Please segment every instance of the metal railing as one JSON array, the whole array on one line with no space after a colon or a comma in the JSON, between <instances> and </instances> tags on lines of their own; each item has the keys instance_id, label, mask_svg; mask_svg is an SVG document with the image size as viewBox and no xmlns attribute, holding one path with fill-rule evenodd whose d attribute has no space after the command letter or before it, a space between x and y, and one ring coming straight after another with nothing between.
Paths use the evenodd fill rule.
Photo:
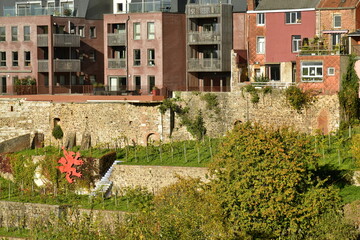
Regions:
<instances>
[{"instance_id":1,"label":"metal railing","mask_svg":"<svg viewBox=\"0 0 360 240\"><path fill-rule=\"evenodd\" d=\"M219 5L188 5L186 9L186 14L191 16L194 15L194 16L197 15L217 15L221 13L221 9Z\"/></svg>"},{"instance_id":2,"label":"metal railing","mask_svg":"<svg viewBox=\"0 0 360 240\"><path fill-rule=\"evenodd\" d=\"M342 46L335 46L327 48L323 47L316 47L318 46L310 47L302 47L301 52L300 50L299 55L303 56L316 55L331 55L348 54L348 49L346 46L340 45Z\"/></svg>"},{"instance_id":3,"label":"metal railing","mask_svg":"<svg viewBox=\"0 0 360 240\"><path fill-rule=\"evenodd\" d=\"M190 0L188 4L197 4L201 5L214 4L232 4L232 0Z\"/></svg>"},{"instance_id":4,"label":"metal railing","mask_svg":"<svg viewBox=\"0 0 360 240\"><path fill-rule=\"evenodd\" d=\"M80 37L79 35L69 34L54 34L53 36L54 44L53 42L54 47L80 47Z\"/></svg>"},{"instance_id":5,"label":"metal railing","mask_svg":"<svg viewBox=\"0 0 360 240\"><path fill-rule=\"evenodd\" d=\"M38 72L49 72L49 68L48 70L49 64L49 60L38 60Z\"/></svg>"},{"instance_id":6,"label":"metal railing","mask_svg":"<svg viewBox=\"0 0 360 240\"><path fill-rule=\"evenodd\" d=\"M81 70L81 64L80 60L76 59L55 59L54 62L54 72L80 72Z\"/></svg>"},{"instance_id":7,"label":"metal railing","mask_svg":"<svg viewBox=\"0 0 360 240\"><path fill-rule=\"evenodd\" d=\"M221 41L221 37L219 32L215 31L209 31L207 32L189 32L188 35L188 43L218 43Z\"/></svg>"},{"instance_id":8,"label":"metal railing","mask_svg":"<svg viewBox=\"0 0 360 240\"><path fill-rule=\"evenodd\" d=\"M143 12L169 12L171 8L171 2L169 1L154 1L150 2L143 2L129 3L129 11L130 13Z\"/></svg>"},{"instance_id":9,"label":"metal railing","mask_svg":"<svg viewBox=\"0 0 360 240\"><path fill-rule=\"evenodd\" d=\"M108 68L111 69L121 69L126 68L126 59L108 59Z\"/></svg>"},{"instance_id":10,"label":"metal railing","mask_svg":"<svg viewBox=\"0 0 360 240\"><path fill-rule=\"evenodd\" d=\"M9 7L4 7L3 14L3 16L35 16L48 15L59 16L74 17L76 12L77 12L75 8L65 7L67 8L61 7L35 7L30 5L32 4L26 5L27 7L23 8Z\"/></svg>"},{"instance_id":11,"label":"metal railing","mask_svg":"<svg viewBox=\"0 0 360 240\"><path fill-rule=\"evenodd\" d=\"M221 70L221 61L220 59L210 58L206 58L202 59L189 59L188 64L188 70L191 71L216 71Z\"/></svg>"},{"instance_id":12,"label":"metal railing","mask_svg":"<svg viewBox=\"0 0 360 240\"><path fill-rule=\"evenodd\" d=\"M108 33L108 46L122 46L126 44L126 36L125 32L120 32L118 33Z\"/></svg>"}]
</instances>

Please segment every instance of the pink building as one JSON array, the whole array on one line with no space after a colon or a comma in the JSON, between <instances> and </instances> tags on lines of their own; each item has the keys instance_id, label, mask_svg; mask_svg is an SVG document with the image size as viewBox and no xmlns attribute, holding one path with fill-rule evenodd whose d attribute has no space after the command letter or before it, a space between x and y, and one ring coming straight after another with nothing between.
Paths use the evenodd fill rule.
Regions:
<instances>
[{"instance_id":1,"label":"pink building","mask_svg":"<svg viewBox=\"0 0 360 240\"><path fill-rule=\"evenodd\" d=\"M157 12L130 13L122 14L112 14L104 15L104 28L106 31L104 44L105 68L104 75L105 83L108 87L110 91L131 92L135 94L149 94L155 87L161 90L176 90L185 85L185 74L186 70L185 65L185 14L162 12Z\"/></svg>"}]
</instances>

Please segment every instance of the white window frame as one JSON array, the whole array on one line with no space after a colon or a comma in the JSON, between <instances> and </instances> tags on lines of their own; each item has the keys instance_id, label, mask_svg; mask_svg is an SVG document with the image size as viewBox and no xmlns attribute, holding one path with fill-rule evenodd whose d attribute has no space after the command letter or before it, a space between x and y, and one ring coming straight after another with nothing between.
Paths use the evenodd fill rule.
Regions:
<instances>
[{"instance_id":1,"label":"white window frame","mask_svg":"<svg viewBox=\"0 0 360 240\"><path fill-rule=\"evenodd\" d=\"M301 81L304 82L322 82L323 80L323 62L319 61L317 62L301 62ZM320 71L321 69L321 73L320 75Z\"/></svg>"},{"instance_id":2,"label":"white window frame","mask_svg":"<svg viewBox=\"0 0 360 240\"><path fill-rule=\"evenodd\" d=\"M155 66L155 49L148 49L148 66Z\"/></svg>"},{"instance_id":3,"label":"white window frame","mask_svg":"<svg viewBox=\"0 0 360 240\"><path fill-rule=\"evenodd\" d=\"M259 26L264 26L265 24L265 13L257 13L256 18L256 25Z\"/></svg>"},{"instance_id":4,"label":"white window frame","mask_svg":"<svg viewBox=\"0 0 360 240\"><path fill-rule=\"evenodd\" d=\"M155 39L155 23L153 22L148 22L147 25L147 38L148 40L152 40Z\"/></svg>"},{"instance_id":5,"label":"white window frame","mask_svg":"<svg viewBox=\"0 0 360 240\"><path fill-rule=\"evenodd\" d=\"M265 54L265 37L263 36L257 36L256 39L256 53L259 54ZM262 38L262 42L261 40Z\"/></svg>"},{"instance_id":6,"label":"white window frame","mask_svg":"<svg viewBox=\"0 0 360 240\"><path fill-rule=\"evenodd\" d=\"M335 74L335 68L333 67L329 67L327 73L328 76L334 76Z\"/></svg>"},{"instance_id":7,"label":"white window frame","mask_svg":"<svg viewBox=\"0 0 360 240\"><path fill-rule=\"evenodd\" d=\"M341 26L342 20L341 22L342 18L341 20L341 14L334 14L333 17L333 27L336 28L341 28ZM338 23L340 23L338 26L336 19L337 18L339 18L340 22Z\"/></svg>"},{"instance_id":8,"label":"white window frame","mask_svg":"<svg viewBox=\"0 0 360 240\"><path fill-rule=\"evenodd\" d=\"M136 40L140 40L141 38L141 27L140 22L137 22L133 23L133 39Z\"/></svg>"},{"instance_id":9,"label":"white window frame","mask_svg":"<svg viewBox=\"0 0 360 240\"><path fill-rule=\"evenodd\" d=\"M301 51L301 46L302 42L301 39L301 35L292 35L292 52L297 53Z\"/></svg>"},{"instance_id":10,"label":"white window frame","mask_svg":"<svg viewBox=\"0 0 360 240\"><path fill-rule=\"evenodd\" d=\"M297 11L299 12L286 12L285 15L285 23L288 24L300 24L301 22L301 12ZM289 18L288 16L289 14Z\"/></svg>"}]
</instances>

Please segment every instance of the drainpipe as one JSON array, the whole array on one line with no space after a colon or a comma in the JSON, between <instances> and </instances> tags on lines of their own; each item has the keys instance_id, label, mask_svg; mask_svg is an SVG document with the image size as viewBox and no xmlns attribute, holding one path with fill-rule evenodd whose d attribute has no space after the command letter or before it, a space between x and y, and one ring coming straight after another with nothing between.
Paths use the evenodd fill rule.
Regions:
<instances>
[{"instance_id":1,"label":"drainpipe","mask_svg":"<svg viewBox=\"0 0 360 240\"><path fill-rule=\"evenodd\" d=\"M130 19L130 17L129 15L126 21L126 38L125 36L126 43L126 47L125 45L126 51L126 75L127 81L128 83L126 84L129 84L129 58L128 43L129 43L128 38L128 23Z\"/></svg>"}]
</instances>

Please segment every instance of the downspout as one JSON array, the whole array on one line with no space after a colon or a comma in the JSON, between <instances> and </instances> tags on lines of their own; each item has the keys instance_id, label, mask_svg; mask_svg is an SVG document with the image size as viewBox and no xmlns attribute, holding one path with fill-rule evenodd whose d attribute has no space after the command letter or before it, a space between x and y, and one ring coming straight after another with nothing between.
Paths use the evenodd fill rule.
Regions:
<instances>
[{"instance_id":1,"label":"downspout","mask_svg":"<svg viewBox=\"0 0 360 240\"><path fill-rule=\"evenodd\" d=\"M126 21L126 38L125 36L126 42L126 77L128 81L127 85L129 85L129 58L128 43L129 43L128 38L128 23L130 19L130 17L129 15Z\"/></svg>"},{"instance_id":2,"label":"downspout","mask_svg":"<svg viewBox=\"0 0 360 240\"><path fill-rule=\"evenodd\" d=\"M247 39L246 43L247 47L246 45L247 50L246 48L247 56L247 61L248 75L247 73L249 81L250 81L251 77L250 79L249 72L251 76L250 67L249 61L250 63L249 54L249 21L250 23L249 18L250 17L247 13L247 17L246 19L247 23L245 24L246 26L246 39Z\"/></svg>"}]
</instances>

